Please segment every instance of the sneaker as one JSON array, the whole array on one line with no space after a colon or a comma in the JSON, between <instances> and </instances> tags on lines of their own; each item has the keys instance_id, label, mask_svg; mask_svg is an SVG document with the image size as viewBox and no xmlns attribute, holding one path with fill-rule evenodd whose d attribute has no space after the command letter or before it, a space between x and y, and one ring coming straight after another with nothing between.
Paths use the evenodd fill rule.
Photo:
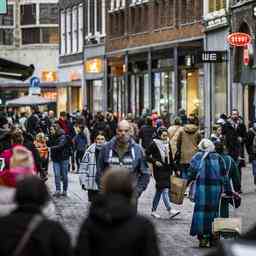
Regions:
<instances>
[{"instance_id":1,"label":"sneaker","mask_svg":"<svg viewBox=\"0 0 256 256\"><path fill-rule=\"evenodd\" d=\"M160 215L155 212L157 211L152 211L151 214L152 217L159 219L161 216Z\"/></svg>"},{"instance_id":2,"label":"sneaker","mask_svg":"<svg viewBox=\"0 0 256 256\"><path fill-rule=\"evenodd\" d=\"M57 191L52 195L55 197L60 197L61 195L62 194L58 191Z\"/></svg>"},{"instance_id":3,"label":"sneaker","mask_svg":"<svg viewBox=\"0 0 256 256\"><path fill-rule=\"evenodd\" d=\"M171 219L180 214L180 211L173 209L172 208L169 212L169 218Z\"/></svg>"},{"instance_id":4,"label":"sneaker","mask_svg":"<svg viewBox=\"0 0 256 256\"><path fill-rule=\"evenodd\" d=\"M67 192L65 191L63 191L61 195L65 197L67 197Z\"/></svg>"}]
</instances>

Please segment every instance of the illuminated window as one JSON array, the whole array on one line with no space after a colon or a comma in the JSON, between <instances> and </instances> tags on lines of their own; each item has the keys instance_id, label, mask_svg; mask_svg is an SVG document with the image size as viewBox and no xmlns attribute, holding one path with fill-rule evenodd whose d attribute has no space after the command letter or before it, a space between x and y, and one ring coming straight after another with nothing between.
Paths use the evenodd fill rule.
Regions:
<instances>
[{"instance_id":1,"label":"illuminated window","mask_svg":"<svg viewBox=\"0 0 256 256\"><path fill-rule=\"evenodd\" d=\"M217 11L223 9L227 8L226 7L226 0L209 0L209 12L212 12Z\"/></svg>"}]
</instances>

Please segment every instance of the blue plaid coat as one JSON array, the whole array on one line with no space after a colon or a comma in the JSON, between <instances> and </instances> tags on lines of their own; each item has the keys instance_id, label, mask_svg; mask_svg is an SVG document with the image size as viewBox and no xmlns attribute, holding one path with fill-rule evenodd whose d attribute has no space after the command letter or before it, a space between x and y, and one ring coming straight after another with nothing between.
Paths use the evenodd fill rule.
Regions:
<instances>
[{"instance_id":1,"label":"blue plaid coat","mask_svg":"<svg viewBox=\"0 0 256 256\"><path fill-rule=\"evenodd\" d=\"M192 236L212 235L212 223L214 218L218 217L219 213L219 204L220 198L222 191L223 181L223 177L225 169L223 162L218 154L214 152L208 154L208 155L204 160L203 157L205 152L197 152L193 157L190 163L190 167L188 175L190 180L196 180L196 185L195 204L190 233L191 237Z\"/></svg>"}]
</instances>

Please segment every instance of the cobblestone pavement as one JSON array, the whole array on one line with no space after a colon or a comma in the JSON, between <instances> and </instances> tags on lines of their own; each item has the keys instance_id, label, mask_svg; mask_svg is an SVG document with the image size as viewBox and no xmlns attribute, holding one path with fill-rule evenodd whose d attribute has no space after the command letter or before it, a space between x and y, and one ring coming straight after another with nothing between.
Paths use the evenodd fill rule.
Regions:
<instances>
[{"instance_id":1,"label":"cobblestone pavement","mask_svg":"<svg viewBox=\"0 0 256 256\"><path fill-rule=\"evenodd\" d=\"M182 206L174 206L181 210L181 214L172 220L167 219L167 213L162 202L160 203L158 211L162 218L160 219L152 219L150 216L151 204L154 191L154 184L151 179L150 185L144 193L139 202L139 213L149 218L154 222L158 235L160 243L162 255L167 256L173 255L178 256L189 256L187 255L196 256L206 255L207 250L197 249L197 239L189 236L189 232L193 209L193 205L187 198ZM82 191L80 187L77 174L69 174L69 193L67 198L54 199L56 210L57 220L63 224L70 234L74 244L76 239L80 226L87 214L88 210L87 192ZM255 190L253 184L251 170L246 168L243 175L243 200L242 205L237 214L243 218L243 232L249 229L256 221L255 202L256 204ZM54 181L51 173L48 183L52 192L54 192Z\"/></svg>"}]
</instances>

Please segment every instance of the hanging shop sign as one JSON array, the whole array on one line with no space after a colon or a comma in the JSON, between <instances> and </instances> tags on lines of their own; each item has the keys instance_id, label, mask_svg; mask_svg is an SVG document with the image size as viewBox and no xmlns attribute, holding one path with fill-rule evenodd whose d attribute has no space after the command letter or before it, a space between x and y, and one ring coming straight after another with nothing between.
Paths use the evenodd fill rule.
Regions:
<instances>
[{"instance_id":1,"label":"hanging shop sign","mask_svg":"<svg viewBox=\"0 0 256 256\"><path fill-rule=\"evenodd\" d=\"M229 44L235 47L244 47L249 44L251 43L252 39L250 35L245 33L237 32L235 33L233 33L228 36L227 40Z\"/></svg>"},{"instance_id":2,"label":"hanging shop sign","mask_svg":"<svg viewBox=\"0 0 256 256\"><path fill-rule=\"evenodd\" d=\"M99 58L94 58L96 59L91 59L86 61L85 64L85 69L86 73L99 73L103 72L103 60Z\"/></svg>"},{"instance_id":3,"label":"hanging shop sign","mask_svg":"<svg viewBox=\"0 0 256 256\"><path fill-rule=\"evenodd\" d=\"M201 62L204 63L218 63L227 62L227 51L203 51L201 54Z\"/></svg>"}]
</instances>

